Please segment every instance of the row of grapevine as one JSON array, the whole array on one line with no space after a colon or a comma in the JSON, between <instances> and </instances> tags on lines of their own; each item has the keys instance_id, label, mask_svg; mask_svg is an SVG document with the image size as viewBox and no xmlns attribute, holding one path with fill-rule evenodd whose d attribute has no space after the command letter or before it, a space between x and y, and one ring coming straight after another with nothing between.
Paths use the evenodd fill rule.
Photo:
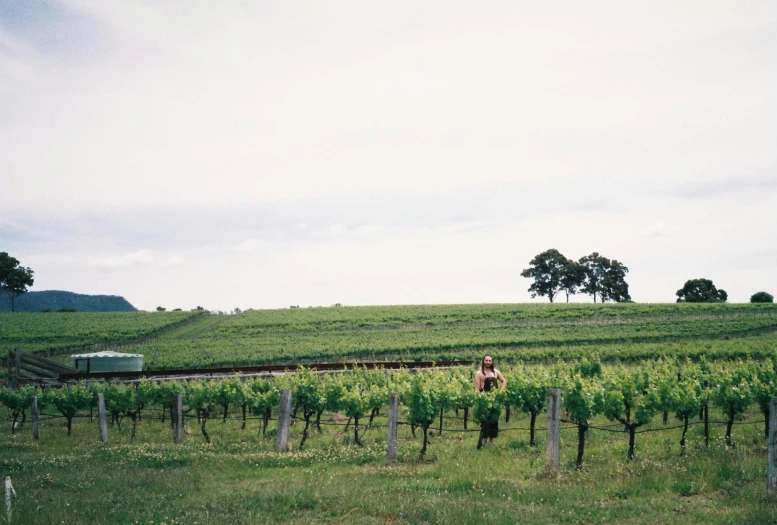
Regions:
<instances>
[{"instance_id":1,"label":"row of grapevine","mask_svg":"<svg viewBox=\"0 0 777 525\"><path fill-rule=\"evenodd\" d=\"M564 358L567 353L575 354L575 347L595 345L611 347L602 351L616 359L621 353L621 346L650 343L671 346L673 341L713 342L729 336L774 328L777 324L777 317L759 316L734 316L721 319L686 319L607 324L568 324L541 326L506 326L476 327L451 325L436 328L302 331L287 330L263 334L237 330L209 332L194 340L161 339L139 349L146 354L159 355L154 364L159 367L196 366L203 364L253 364L290 361L297 362L302 359L327 360L342 358L369 359L380 356L400 356L407 359L455 359L470 351L488 349L510 359L527 359L537 356L555 359ZM645 347L647 354L644 358L669 351ZM698 354L704 351L688 349ZM577 352L591 353L584 349Z\"/></svg>"},{"instance_id":2,"label":"row of grapevine","mask_svg":"<svg viewBox=\"0 0 777 525\"><path fill-rule=\"evenodd\" d=\"M0 341L10 344L17 343L75 341L87 340L95 343L108 340L121 340L146 336L167 327L176 325L202 313L200 312L83 312L79 313L30 313L0 314L2 321L0 325Z\"/></svg>"},{"instance_id":3,"label":"row of grapevine","mask_svg":"<svg viewBox=\"0 0 777 525\"><path fill-rule=\"evenodd\" d=\"M299 448L303 448L313 425L320 431L322 412L342 412L353 425L353 442L360 444L360 434L387 403L390 392L397 392L407 411L408 423L423 432L422 458L428 446L428 431L445 412L464 410L464 425L471 409L475 421L494 420L503 410L518 409L530 417L530 445L535 445L535 425L537 416L546 410L548 388L562 388L566 420L578 428L578 465L582 465L587 431L595 417L602 416L619 425L629 434L628 458L633 458L637 431L663 412L665 424L669 414L675 415L683 424L681 446L684 451L689 420L698 414L707 421L710 405L727 417L726 442L730 444L733 423L755 404L768 420L769 399L777 394L777 370L772 360L717 363L680 361L660 359L629 368L618 366L603 366L597 361L584 360L579 363L532 367L519 365L501 370L509 382L503 391L476 394L472 382L472 370L464 369L411 373L407 371L371 371L356 369L344 374L321 375L301 367L297 372L272 379L238 378L212 380L153 382L145 380L133 385L96 383L72 385L68 388L38 390L29 386L13 391L0 387L0 402L10 410L13 422L24 417L34 395L39 405L53 407L66 419L69 434L73 417L80 411L95 405L97 394L102 391L108 412L120 425L123 418L130 418L133 428L145 409L157 407L170 412L177 395L183 394L189 416L197 417L203 437L208 441L207 422L221 412L225 422L230 408L241 410L244 429L248 411L263 417L262 432L266 431L269 412L278 405L281 390L291 389L297 418L304 424Z\"/></svg>"},{"instance_id":4,"label":"row of grapevine","mask_svg":"<svg viewBox=\"0 0 777 525\"><path fill-rule=\"evenodd\" d=\"M651 304L625 303L586 304L582 303L562 304L518 304L442 305L421 305L309 308L270 310L253 310L231 318L219 327L218 332L246 334L273 331L328 330L370 328L399 328L476 323L493 323L592 320L669 317L675 319L687 316L735 316L759 313L777 313L777 306L770 304L686 303Z\"/></svg>"}]
</instances>

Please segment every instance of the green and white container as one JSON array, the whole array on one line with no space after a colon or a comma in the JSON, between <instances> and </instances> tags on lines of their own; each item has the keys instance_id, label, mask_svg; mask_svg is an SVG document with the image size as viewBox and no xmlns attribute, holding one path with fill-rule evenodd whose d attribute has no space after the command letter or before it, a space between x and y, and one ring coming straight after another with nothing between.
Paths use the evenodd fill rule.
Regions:
<instances>
[{"instance_id":1,"label":"green and white container","mask_svg":"<svg viewBox=\"0 0 777 525\"><path fill-rule=\"evenodd\" d=\"M103 351L94 353L71 355L71 366L83 372L102 372L125 371L141 371L143 364L143 355L139 354L133 354L121 353L110 351Z\"/></svg>"}]
</instances>

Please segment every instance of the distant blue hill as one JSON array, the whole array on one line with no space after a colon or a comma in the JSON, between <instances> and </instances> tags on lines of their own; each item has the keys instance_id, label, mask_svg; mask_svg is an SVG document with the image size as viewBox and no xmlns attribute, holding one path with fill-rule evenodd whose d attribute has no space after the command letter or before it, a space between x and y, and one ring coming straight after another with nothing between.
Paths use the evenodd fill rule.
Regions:
<instances>
[{"instance_id":1,"label":"distant blue hill","mask_svg":"<svg viewBox=\"0 0 777 525\"><path fill-rule=\"evenodd\" d=\"M81 312L114 312L137 311L135 307L121 296L105 295L87 295L64 291L48 290L50 291L32 291L17 297L15 303L15 312L39 312L47 310L56 311L64 308L71 309ZM10 300L7 294L0 294L0 312L11 312Z\"/></svg>"}]
</instances>

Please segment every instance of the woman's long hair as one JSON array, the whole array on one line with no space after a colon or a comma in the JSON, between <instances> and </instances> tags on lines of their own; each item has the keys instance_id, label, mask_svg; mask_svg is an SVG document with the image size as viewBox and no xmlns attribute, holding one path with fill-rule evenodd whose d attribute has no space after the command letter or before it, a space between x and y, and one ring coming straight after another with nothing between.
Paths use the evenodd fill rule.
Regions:
<instances>
[{"instance_id":1,"label":"woman's long hair","mask_svg":"<svg viewBox=\"0 0 777 525\"><path fill-rule=\"evenodd\" d=\"M484 375L485 375L485 359L486 357L490 357L492 358L492 362L490 368L491 372L495 372L495 366L493 358L494 357L489 354L485 354L481 362L481 370Z\"/></svg>"}]
</instances>

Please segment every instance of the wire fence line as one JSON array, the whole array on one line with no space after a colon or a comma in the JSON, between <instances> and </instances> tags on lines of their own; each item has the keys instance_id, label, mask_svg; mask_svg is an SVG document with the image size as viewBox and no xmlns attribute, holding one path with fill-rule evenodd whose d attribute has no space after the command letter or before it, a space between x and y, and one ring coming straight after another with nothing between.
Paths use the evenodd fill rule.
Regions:
<instances>
[{"instance_id":1,"label":"wire fence line","mask_svg":"<svg viewBox=\"0 0 777 525\"><path fill-rule=\"evenodd\" d=\"M390 400L388 424L375 422L376 413L351 418L347 421L320 421L323 410L313 420L311 414L303 418L291 413L291 391L283 390L277 418L270 417L266 411L263 416L223 417L222 422L243 423L243 430L248 420L264 420L261 432L263 436L270 421L276 421L276 432L269 435L275 437L277 453L290 451L290 426L295 423L306 422L299 448L303 447L310 433L321 432L321 426L345 428L344 435L353 423L353 442L363 446L362 440L372 431L388 429L387 448L387 464L391 463L396 456L397 430L400 426L413 428L413 437L418 439L416 429L420 427L423 431L423 446L420 451L418 461L423 461L431 435L444 433L458 435L479 433L477 448L481 448L483 441L489 437L492 427L481 422L481 428L452 428L443 426L446 418L443 413L438 427L436 417L420 425L415 421L398 418L398 396L393 393ZM521 432L531 432L531 446L535 446L534 434L546 432L546 469L548 473L559 472L561 433L577 429L579 438L577 464L578 469L582 466L582 445L585 439L580 430L593 430L620 434L629 433L629 460L634 458L634 436L638 433L671 431L683 428L682 446L685 450L685 433L689 427L705 423L705 440L708 440L708 425L727 425L726 444L730 445L730 430L733 425L746 425L763 424L767 420L733 421L710 420L685 422L681 425L672 425L638 430L622 422L609 425L585 425L560 417L559 406L561 391L554 388L549 395L547 414L548 426L536 426L514 425L498 429L500 433ZM207 413L184 414L181 395L177 395L174 414L169 420L173 430L173 440L177 445L189 431L184 428L186 420L202 422L201 431L206 442L211 444L211 438L206 431ZM83 419L92 418L91 414L81 413L70 416L48 413L39 413L33 409L33 438L40 439L38 424L40 420L68 420L68 436L71 431L71 421L75 418ZM99 394L99 416L100 438L103 443L108 443L107 417L103 397ZM167 408L156 408L146 415L146 421L166 421ZM769 471L777 471L775 444L769 441ZM115 414L111 414L111 427L115 420L121 430L121 421L126 418L127 414L117 418ZM136 412L132 414L132 440L134 441L137 421ZM773 415L777 415L777 396L771 399ZM0 419L13 422L12 433L16 428L16 420L0 414ZM777 418L771 418L770 425L777 425ZM457 416L447 418L451 421L459 421ZM777 490L771 483L768 490ZM218 422L217 415L211 419ZM315 429L309 429L312 422Z\"/></svg>"},{"instance_id":2,"label":"wire fence line","mask_svg":"<svg viewBox=\"0 0 777 525\"><path fill-rule=\"evenodd\" d=\"M628 429L621 423L614 423L609 425L599 425L589 424L585 425L586 429L614 433L628 433ZM310 423L316 426L347 427L354 424L350 417L348 422L341 422L311 418ZM248 415L244 417L228 417L226 421L237 423L244 421L277 421L277 418L271 417L266 418L261 415ZM635 434L669 431L684 428L685 424L653 428L636 429ZM148 421L171 422L170 416L150 415L144 413L137 420ZM58 420L67 420L66 416L60 414L40 412L39 420L47 421ZM371 417L368 415L360 416L360 427L371 428L387 428L389 424L364 423ZM480 432L481 428L467 429L444 426L443 433L459 433ZM530 432L533 428L524 426L501 427L498 432L524 431ZM766 424L765 418L751 421L733 421L731 426ZM563 418L559 421L567 425L559 427L563 431L578 428L578 423ZM724 420L709 420L705 423L711 426L724 426L730 423ZM74 414L70 419L96 419L96 417L88 414ZM397 420L397 425L421 427L408 420ZM198 415L184 412L184 419L201 419ZM305 419L298 416L291 416L292 424L299 422L305 423ZM703 425L704 421L695 420L688 422L688 427ZM208 420L213 421L224 420L221 416L210 414ZM535 426L533 430L537 432L545 432L549 429L544 426ZM444 415L443 420L464 420L460 417ZM14 418L0 415L0 421L13 422ZM434 423L427 428L431 430L439 431L436 418ZM373 419L387 420L387 415L376 415ZM473 418L471 422L477 426L481 423ZM165 409L147 409L154 412L161 412ZM530 416L526 415L516 420L525 420ZM130 416L122 415L118 419L122 420ZM17 417L16 423L21 425L21 420Z\"/></svg>"},{"instance_id":3,"label":"wire fence line","mask_svg":"<svg viewBox=\"0 0 777 525\"><path fill-rule=\"evenodd\" d=\"M588 424L584 426L589 429L615 433L629 433L623 424L619 423L614 425L604 426L599 426ZM667 427L655 428L648 428L634 431L636 434L643 433L667 431L686 427L684 423ZM732 423L733 426L759 424L763 424L767 421L764 419L744 422L742 421ZM729 425L728 421L719 421L707 421L707 425ZM705 424L705 421L688 421L688 427ZM561 422L570 423L576 425L571 428L577 428L577 424L572 421L562 419ZM619 430L611 427L624 427Z\"/></svg>"}]
</instances>

